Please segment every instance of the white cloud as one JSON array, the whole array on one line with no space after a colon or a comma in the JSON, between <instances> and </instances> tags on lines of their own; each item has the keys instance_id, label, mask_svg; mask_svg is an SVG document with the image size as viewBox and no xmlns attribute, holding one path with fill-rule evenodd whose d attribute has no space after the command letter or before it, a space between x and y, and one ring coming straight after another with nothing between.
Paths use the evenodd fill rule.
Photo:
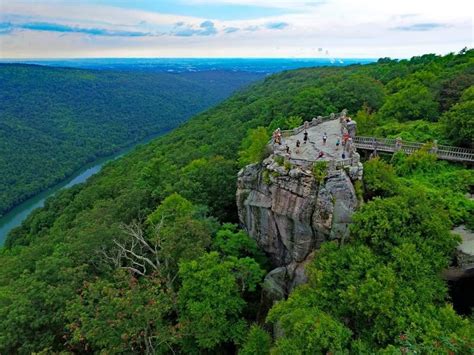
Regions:
<instances>
[{"instance_id":1,"label":"white cloud","mask_svg":"<svg viewBox=\"0 0 474 355\"><path fill-rule=\"evenodd\" d=\"M130 57L148 56L189 57L195 56L258 57L313 57L323 55L329 50L329 56L340 57L378 57L382 56L405 57L430 52L443 53L473 46L472 5L468 0L452 0L448 2L420 0L399 0L390 2L370 0L328 0L324 1L290 0L182 0L194 4L233 4L298 10L282 15L258 19L225 21L199 17L183 16L106 6L82 4L78 1L67 3L60 1L46 3L9 1L1 4L0 22L45 22L84 28L99 28L112 33L141 32L161 35L148 38L92 37L87 33L71 33L37 32L29 30L20 30L0 35L0 57L96 57L107 56ZM182 21L182 36L177 38L176 25Z\"/></svg>"}]
</instances>

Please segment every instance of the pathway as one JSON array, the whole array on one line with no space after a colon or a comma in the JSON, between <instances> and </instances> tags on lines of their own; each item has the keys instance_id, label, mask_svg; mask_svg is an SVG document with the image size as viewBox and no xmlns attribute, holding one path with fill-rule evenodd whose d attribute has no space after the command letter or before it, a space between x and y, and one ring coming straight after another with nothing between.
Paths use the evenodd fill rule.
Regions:
<instances>
[{"instance_id":1,"label":"pathway","mask_svg":"<svg viewBox=\"0 0 474 355\"><path fill-rule=\"evenodd\" d=\"M309 139L308 143L304 144L304 130L297 134L285 137L282 142L282 147L289 146L291 153L291 160L298 160L312 161L321 160L330 160L341 159L342 151L342 145L337 150L336 143L337 139L341 137L341 125L338 119L335 119L330 121L326 121L317 125L307 129ZM301 143L299 153L297 152L296 145L298 139ZM325 145L323 142L323 136L326 132L328 139ZM323 158L318 159L319 154L322 150L324 154Z\"/></svg>"},{"instance_id":2,"label":"pathway","mask_svg":"<svg viewBox=\"0 0 474 355\"><path fill-rule=\"evenodd\" d=\"M395 139L389 139L370 137L366 137L356 136L354 140L356 148L364 150L374 150L375 144L378 152L387 152L392 153L401 150L408 154L410 154L420 149L424 146L424 143L398 141ZM474 163L474 150L470 149L443 145L434 145L431 149L432 153L436 154L439 159L451 161L465 162Z\"/></svg>"}]
</instances>

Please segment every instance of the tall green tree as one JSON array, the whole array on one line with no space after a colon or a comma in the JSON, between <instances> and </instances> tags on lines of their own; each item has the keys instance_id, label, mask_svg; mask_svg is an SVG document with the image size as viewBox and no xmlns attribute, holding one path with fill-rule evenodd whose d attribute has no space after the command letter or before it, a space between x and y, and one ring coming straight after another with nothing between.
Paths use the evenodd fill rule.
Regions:
<instances>
[{"instance_id":1,"label":"tall green tree","mask_svg":"<svg viewBox=\"0 0 474 355\"><path fill-rule=\"evenodd\" d=\"M452 106L450 110L443 115L441 120L444 125L446 136L450 139L453 144L470 148L474 148L474 86L472 86L464 92L459 103Z\"/></svg>"},{"instance_id":2,"label":"tall green tree","mask_svg":"<svg viewBox=\"0 0 474 355\"><path fill-rule=\"evenodd\" d=\"M243 166L261 161L264 157L266 153L266 148L270 138L266 128L262 127L258 127L249 131L246 138L242 141L241 145L241 149L239 152L239 164Z\"/></svg>"},{"instance_id":3,"label":"tall green tree","mask_svg":"<svg viewBox=\"0 0 474 355\"><path fill-rule=\"evenodd\" d=\"M234 257L222 258L214 251L198 259L180 264L179 272L182 284L178 294L180 327L182 332L184 349L192 349L196 347L210 350L215 349L219 346L227 343L238 344L242 342L246 333L247 325L242 315L245 305L243 297L245 293L255 291L263 276L264 272L252 258L238 258Z\"/></svg>"}]
</instances>

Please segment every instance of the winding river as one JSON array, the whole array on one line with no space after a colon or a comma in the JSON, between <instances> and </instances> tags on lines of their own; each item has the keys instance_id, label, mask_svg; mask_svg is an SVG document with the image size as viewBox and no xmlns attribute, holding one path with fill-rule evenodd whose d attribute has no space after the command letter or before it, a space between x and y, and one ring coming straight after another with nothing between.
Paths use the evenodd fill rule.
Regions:
<instances>
[{"instance_id":1,"label":"winding river","mask_svg":"<svg viewBox=\"0 0 474 355\"><path fill-rule=\"evenodd\" d=\"M80 183L84 182L90 177L100 171L103 165L109 161L116 159L130 151L139 144L144 144L165 133L166 132L161 133L147 138L139 142L134 145L107 157L101 158L93 162L86 165L79 170L71 177L33 197L25 201L0 218L0 247L2 246L9 232L14 228L21 225L21 224L28 216L35 209L43 206L46 199L54 194L61 189L68 188Z\"/></svg>"}]
</instances>

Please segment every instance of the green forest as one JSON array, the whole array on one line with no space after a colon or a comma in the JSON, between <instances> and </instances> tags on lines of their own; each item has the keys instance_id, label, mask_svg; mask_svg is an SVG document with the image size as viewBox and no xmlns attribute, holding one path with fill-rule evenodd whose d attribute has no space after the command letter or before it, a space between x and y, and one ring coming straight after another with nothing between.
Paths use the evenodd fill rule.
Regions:
<instances>
[{"instance_id":1,"label":"green forest","mask_svg":"<svg viewBox=\"0 0 474 355\"><path fill-rule=\"evenodd\" d=\"M359 125L359 134L428 142L432 141L472 148L474 133L474 50L463 50L459 53L440 56L429 54L405 60L380 59L375 64L301 69L272 75L198 115L171 132L106 165L100 173L46 201L45 207L32 213L20 228L13 229L0 252L0 353L72 353L311 354L470 354L473 348L474 328L473 317L455 312L441 271L450 265L459 238L449 232L457 224L474 228L474 201L465 197L474 191L474 173L471 167L439 161L427 149L408 156L401 153L364 162L364 181L355 188L362 202L354 215L347 243L325 242L308 268L309 282L295 289L286 300L270 305L262 303L261 292L263 277L273 266L251 238L239 228L235 200L237 172L244 164L261 159L263 148L273 127L289 128L296 122L347 108ZM135 102L134 109L147 110Z\"/></svg>"},{"instance_id":2,"label":"green forest","mask_svg":"<svg viewBox=\"0 0 474 355\"><path fill-rule=\"evenodd\" d=\"M10 64L0 64L0 216L17 204L73 174L76 170L100 157L106 156L145 139L173 129L192 116L212 106L226 98L234 91L262 77L261 74L241 72L207 72L174 74L100 71L54 68L32 65Z\"/></svg>"}]
</instances>

